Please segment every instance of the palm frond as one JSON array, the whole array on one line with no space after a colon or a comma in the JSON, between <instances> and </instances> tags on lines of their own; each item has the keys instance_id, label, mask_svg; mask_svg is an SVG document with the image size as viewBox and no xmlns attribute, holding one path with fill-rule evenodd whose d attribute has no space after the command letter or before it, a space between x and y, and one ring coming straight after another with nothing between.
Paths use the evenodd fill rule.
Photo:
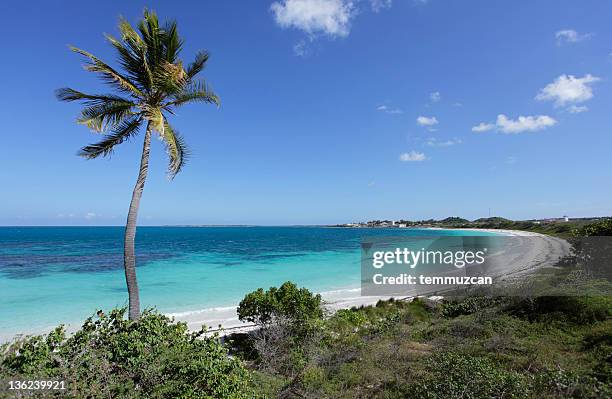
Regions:
<instances>
[{"instance_id":1,"label":"palm frond","mask_svg":"<svg viewBox=\"0 0 612 399\"><path fill-rule=\"evenodd\" d=\"M111 35L105 35L108 42L114 47L118 54L118 60L120 64L127 73L130 80L138 84L140 91L146 91L150 89L152 84L152 80L149 71L145 68L144 61L144 52L146 52L146 48L142 49L137 48L136 50L126 42L121 41Z\"/></svg>"},{"instance_id":2,"label":"palm frond","mask_svg":"<svg viewBox=\"0 0 612 399\"><path fill-rule=\"evenodd\" d=\"M170 126L166 121L163 135L161 136L166 146L166 150L169 158L168 173L170 179L173 179L181 170L189 156L189 151L185 144L181 135Z\"/></svg>"},{"instance_id":3,"label":"palm frond","mask_svg":"<svg viewBox=\"0 0 612 399\"><path fill-rule=\"evenodd\" d=\"M202 102L214 104L220 107L220 99L204 81L200 81L189 84L184 90L174 95L174 99L163 106L180 106L190 102Z\"/></svg>"},{"instance_id":4,"label":"palm frond","mask_svg":"<svg viewBox=\"0 0 612 399\"><path fill-rule=\"evenodd\" d=\"M88 106L83 109L77 121L82 124L97 132L101 132L117 126L128 117L134 114L132 111L134 104L130 102L114 101L108 101Z\"/></svg>"},{"instance_id":5,"label":"palm frond","mask_svg":"<svg viewBox=\"0 0 612 399\"><path fill-rule=\"evenodd\" d=\"M106 35L106 39L116 51L117 59L116 69L87 51L74 47L70 49L86 58L86 70L96 73L119 94L88 94L69 88L58 89L55 94L60 101L80 101L84 106L77 121L96 131L109 131L100 142L83 147L78 154L89 159L110 155L115 147L136 135L142 124L148 122L148 127L159 133L169 157L168 173L172 179L180 172L188 156L188 151L181 135L170 126L166 117L173 114L174 108L190 102L202 102L220 105L220 99L204 81L196 81L195 77L204 69L210 56L205 50L197 53L194 61L186 66L179 57L184 44L179 35L176 22L170 21L161 25L155 12L145 10L143 19L133 26L126 19L120 19L119 26L120 34L116 36Z\"/></svg>"},{"instance_id":6,"label":"palm frond","mask_svg":"<svg viewBox=\"0 0 612 399\"><path fill-rule=\"evenodd\" d=\"M103 79L107 82L115 85L120 90L134 95L138 97L142 97L142 92L138 89L136 85L127 78L102 61L92 54L84 50L75 47L71 47L72 50L88 58L89 61L85 68L89 71L100 73Z\"/></svg>"},{"instance_id":7,"label":"palm frond","mask_svg":"<svg viewBox=\"0 0 612 399\"><path fill-rule=\"evenodd\" d=\"M139 82L150 92L153 90L153 71L155 68L155 62L150 55L150 49L146 39L133 28L129 22L122 18L120 21L119 28L122 34L122 40L132 54L133 58L136 60L137 66L135 66L133 76ZM145 10L145 18L147 14Z\"/></svg>"},{"instance_id":8,"label":"palm frond","mask_svg":"<svg viewBox=\"0 0 612 399\"><path fill-rule=\"evenodd\" d=\"M100 142L83 147L79 152L78 155L89 159L93 159L99 156L107 156L111 154L115 146L120 144L137 134L139 128L142 122L142 118L134 116L136 117L125 120L110 134L106 135Z\"/></svg>"},{"instance_id":9,"label":"palm frond","mask_svg":"<svg viewBox=\"0 0 612 399\"><path fill-rule=\"evenodd\" d=\"M209 53L205 51L201 51L196 54L195 60L188 66L186 71L189 79L193 79L196 75L204 69L207 62L209 58Z\"/></svg>"},{"instance_id":10,"label":"palm frond","mask_svg":"<svg viewBox=\"0 0 612 399\"><path fill-rule=\"evenodd\" d=\"M165 24L162 33L162 40L164 48L164 60L170 63L175 63L178 56L182 49L183 43L178 34L177 25L175 21L170 21Z\"/></svg>"},{"instance_id":11,"label":"palm frond","mask_svg":"<svg viewBox=\"0 0 612 399\"><path fill-rule=\"evenodd\" d=\"M160 31L158 18L155 12L144 10L144 18L139 22L137 26L143 41L145 44L147 49L146 54L146 61L153 72L163 59L163 46L161 40L161 31Z\"/></svg>"},{"instance_id":12,"label":"palm frond","mask_svg":"<svg viewBox=\"0 0 612 399\"><path fill-rule=\"evenodd\" d=\"M55 91L56 96L57 100L69 102L76 101L82 101L86 105L94 105L107 102L118 102L129 103L135 105L134 103L129 100L119 96L111 94L98 95L98 94L91 95L69 88L60 88Z\"/></svg>"}]
</instances>

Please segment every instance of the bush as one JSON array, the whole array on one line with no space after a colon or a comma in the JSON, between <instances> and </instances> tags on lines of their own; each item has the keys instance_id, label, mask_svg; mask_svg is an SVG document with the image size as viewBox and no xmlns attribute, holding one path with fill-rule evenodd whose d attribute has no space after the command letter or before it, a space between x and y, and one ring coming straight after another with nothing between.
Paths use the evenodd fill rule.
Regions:
<instances>
[{"instance_id":1,"label":"bush","mask_svg":"<svg viewBox=\"0 0 612 399\"><path fill-rule=\"evenodd\" d=\"M479 296L471 296L459 301L444 301L442 307L442 314L444 317L451 318L459 316L472 314L480 311L483 309L501 304L503 302L503 298Z\"/></svg>"},{"instance_id":2,"label":"bush","mask_svg":"<svg viewBox=\"0 0 612 399\"><path fill-rule=\"evenodd\" d=\"M320 295L315 295L305 288L298 288L293 282L286 282L280 288L272 287L266 292L261 288L246 295L244 299L240 302L238 309L238 315L240 320L254 323L263 326L269 325L276 319L280 318L291 321L295 325L323 318L322 300Z\"/></svg>"},{"instance_id":3,"label":"bush","mask_svg":"<svg viewBox=\"0 0 612 399\"><path fill-rule=\"evenodd\" d=\"M531 298L524 298L509 306L510 313L516 316L525 318L531 321L554 320L567 321L579 324L590 324L599 321L603 321L612 316L612 298L604 296L542 296Z\"/></svg>"},{"instance_id":4,"label":"bush","mask_svg":"<svg viewBox=\"0 0 612 399\"><path fill-rule=\"evenodd\" d=\"M518 373L507 371L497 366L487 358L462 355L452 352L441 352L428 359L426 363L426 372L412 383L406 386L404 390L405 397L424 398L502 398L523 397L528 388L527 379Z\"/></svg>"},{"instance_id":5,"label":"bush","mask_svg":"<svg viewBox=\"0 0 612 399\"><path fill-rule=\"evenodd\" d=\"M185 323L176 323L162 314L149 310L145 311L139 321L133 322L124 319L125 309L112 310L108 316L101 313L96 319L90 317L73 336L67 339L61 326L45 337L37 336L15 341L9 345L5 345L0 356L0 376L23 380L49 378L65 380L68 390L56 392L62 397L106 398L110 397L151 398L181 397L186 398L251 398L250 383L250 373L235 359L228 357L227 350L216 337L204 337L203 332L189 333Z\"/></svg>"},{"instance_id":6,"label":"bush","mask_svg":"<svg viewBox=\"0 0 612 399\"><path fill-rule=\"evenodd\" d=\"M544 392L554 397L565 398L581 398L590 399L607 398L612 397L612 390L611 386L600 381L593 377L584 375L578 375L574 373L568 372L562 369L552 371L550 370L538 374L534 379L533 384L533 392Z\"/></svg>"},{"instance_id":7,"label":"bush","mask_svg":"<svg viewBox=\"0 0 612 399\"><path fill-rule=\"evenodd\" d=\"M586 225L574 231L574 235L579 237L598 236L612 236L612 219L606 219L598 222Z\"/></svg>"}]
</instances>

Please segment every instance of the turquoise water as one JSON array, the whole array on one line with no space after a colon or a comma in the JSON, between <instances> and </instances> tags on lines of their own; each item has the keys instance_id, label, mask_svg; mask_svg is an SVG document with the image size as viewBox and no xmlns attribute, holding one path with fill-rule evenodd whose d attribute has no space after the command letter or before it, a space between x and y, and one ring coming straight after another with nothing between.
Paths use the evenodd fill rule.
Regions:
<instances>
[{"instance_id":1,"label":"turquoise water","mask_svg":"<svg viewBox=\"0 0 612 399\"><path fill-rule=\"evenodd\" d=\"M365 229L310 227L138 227L136 248L138 261L137 272L143 307L155 307L165 313L185 312L237 304L247 292L260 287L269 287L290 280L319 292L360 286L360 240L364 237L389 236L425 236L483 234L459 231L401 229ZM46 330L61 323L77 324L97 310L127 305L127 297L122 262L122 227L0 227L0 337Z\"/></svg>"}]
</instances>

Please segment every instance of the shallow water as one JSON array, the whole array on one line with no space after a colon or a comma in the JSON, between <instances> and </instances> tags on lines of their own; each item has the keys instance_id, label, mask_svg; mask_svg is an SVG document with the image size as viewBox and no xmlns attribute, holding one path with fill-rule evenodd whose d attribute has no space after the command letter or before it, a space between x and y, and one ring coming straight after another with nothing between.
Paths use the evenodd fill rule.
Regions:
<instances>
[{"instance_id":1,"label":"shallow water","mask_svg":"<svg viewBox=\"0 0 612 399\"><path fill-rule=\"evenodd\" d=\"M360 241L363 237L396 236L483 235L475 232L441 230L302 227L139 227L136 242L138 280L142 307L155 307L164 313L183 314L208 308L228 306L239 302L246 293L260 287L266 288L290 280L319 292L358 287L360 279ZM122 227L0 227L0 339L19 333L41 332L61 323L75 326L97 310L127 305L127 297L122 261Z\"/></svg>"}]
</instances>

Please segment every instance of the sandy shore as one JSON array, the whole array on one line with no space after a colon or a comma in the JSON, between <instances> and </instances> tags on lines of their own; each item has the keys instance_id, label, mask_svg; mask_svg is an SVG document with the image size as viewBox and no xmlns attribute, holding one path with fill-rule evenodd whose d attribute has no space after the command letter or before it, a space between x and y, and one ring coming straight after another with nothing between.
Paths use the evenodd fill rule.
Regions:
<instances>
[{"instance_id":1,"label":"sandy shore","mask_svg":"<svg viewBox=\"0 0 612 399\"><path fill-rule=\"evenodd\" d=\"M501 265L498 269L490 271L492 276L505 279L510 279L532 271L540 267L551 266L560 258L570 253L571 246L565 240L536 233L511 230L483 229L459 229L495 233L511 238L506 253L500 254L500 258L497 264ZM195 311L171 313L167 315L173 317L178 321L186 322L191 330L199 330L203 324L214 330L222 326L221 334L253 329L254 326L247 325L238 320L237 305L211 308ZM389 299L391 296L362 296L360 286L319 293L325 301L327 309L331 312L341 309L364 305L371 305L382 299ZM7 342L13 338L14 334L9 335L0 335L0 342ZM430 297L439 295L433 288L431 292L419 292L425 296ZM78 325L68 325L69 333L77 329ZM396 298L410 297L410 295L392 295ZM28 334L46 333L48 331L28 332Z\"/></svg>"},{"instance_id":2,"label":"sandy shore","mask_svg":"<svg viewBox=\"0 0 612 399\"><path fill-rule=\"evenodd\" d=\"M567 241L558 238L536 233L512 230L484 229L458 229L501 234L509 238L506 250L502 253L492 255L500 257L494 262L500 266L490 272L493 277L504 278L511 278L534 271L538 268L555 264L558 259L569 254L571 247ZM236 311L237 306L230 306L200 310L200 311L169 314L177 320L186 322L191 330L199 330L203 324L214 330L218 330L219 334L252 330L254 326L245 324L239 321ZM389 299L389 296L360 296L361 287L348 287L348 288L320 293L326 303L327 309L331 312L341 309L364 305L371 305L382 299ZM436 291L432 290L431 295L435 295ZM401 297L395 294L396 298Z\"/></svg>"}]
</instances>

